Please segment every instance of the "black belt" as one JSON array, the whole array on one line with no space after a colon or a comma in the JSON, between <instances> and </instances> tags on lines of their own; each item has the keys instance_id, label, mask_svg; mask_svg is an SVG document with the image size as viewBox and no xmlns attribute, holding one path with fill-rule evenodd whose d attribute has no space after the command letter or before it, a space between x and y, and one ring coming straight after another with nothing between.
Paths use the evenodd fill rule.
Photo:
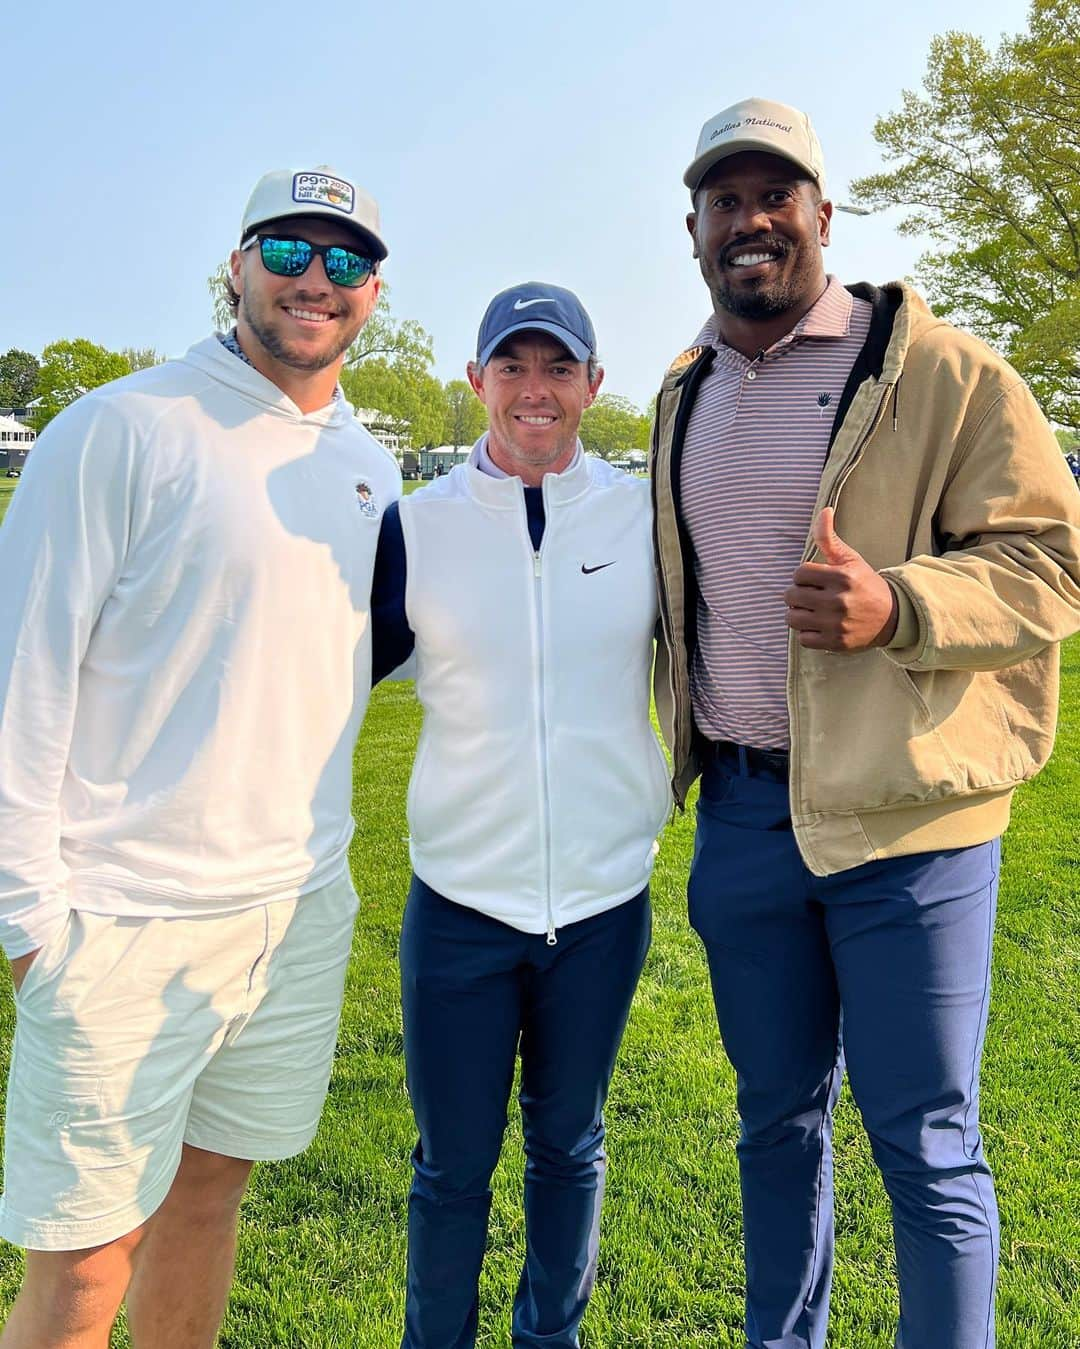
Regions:
<instances>
[{"instance_id":1,"label":"black belt","mask_svg":"<svg viewBox=\"0 0 1080 1349\"><path fill-rule=\"evenodd\" d=\"M744 776L761 777L777 781L787 781L789 773L789 752L782 750L766 750L729 741L712 741L703 739L700 743L701 755L704 762L721 762Z\"/></svg>"}]
</instances>

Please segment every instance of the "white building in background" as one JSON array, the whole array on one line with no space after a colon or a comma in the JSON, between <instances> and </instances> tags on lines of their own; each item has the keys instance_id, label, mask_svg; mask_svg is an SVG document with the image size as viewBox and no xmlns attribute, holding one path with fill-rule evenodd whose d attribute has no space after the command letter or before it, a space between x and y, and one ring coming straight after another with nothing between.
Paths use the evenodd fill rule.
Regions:
<instances>
[{"instance_id":1,"label":"white building in background","mask_svg":"<svg viewBox=\"0 0 1080 1349\"><path fill-rule=\"evenodd\" d=\"M21 467L36 438L36 432L30 427L9 416L0 416L0 470L5 470L11 467Z\"/></svg>"},{"instance_id":2,"label":"white building in background","mask_svg":"<svg viewBox=\"0 0 1080 1349\"><path fill-rule=\"evenodd\" d=\"M356 419L378 440L400 460L403 450L408 447L408 437L395 429L384 413L369 408L358 408L355 412Z\"/></svg>"}]
</instances>

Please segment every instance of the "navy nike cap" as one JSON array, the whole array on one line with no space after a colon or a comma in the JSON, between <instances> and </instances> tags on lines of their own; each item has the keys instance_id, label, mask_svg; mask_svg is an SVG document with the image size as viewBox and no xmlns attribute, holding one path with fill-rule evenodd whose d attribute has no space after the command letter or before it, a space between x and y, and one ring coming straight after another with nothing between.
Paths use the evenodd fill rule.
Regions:
<instances>
[{"instance_id":1,"label":"navy nike cap","mask_svg":"<svg viewBox=\"0 0 1080 1349\"><path fill-rule=\"evenodd\" d=\"M540 282L527 282L503 291L492 299L481 322L477 345L477 362L482 366L487 364L497 347L511 334L521 331L540 331L551 334L563 343L576 361L585 361L596 355L596 339L592 323L580 300L568 289Z\"/></svg>"}]
</instances>

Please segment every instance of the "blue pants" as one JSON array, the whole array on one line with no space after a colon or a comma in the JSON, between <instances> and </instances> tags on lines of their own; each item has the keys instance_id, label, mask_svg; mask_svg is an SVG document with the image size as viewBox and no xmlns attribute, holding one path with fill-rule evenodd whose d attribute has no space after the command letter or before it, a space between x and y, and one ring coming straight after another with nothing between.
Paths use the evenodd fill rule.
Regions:
<instances>
[{"instance_id":1,"label":"blue pants","mask_svg":"<svg viewBox=\"0 0 1080 1349\"><path fill-rule=\"evenodd\" d=\"M803 865L791 830L787 783L751 775L738 762L712 762L703 776L689 894L690 920L705 944L721 1037L737 1073L747 1292L746 1338L751 1349L823 1349L833 1264L831 1118L845 1066L891 1202L901 1306L897 1345L909 1349L987 1349L995 1343L993 1303L999 1240L996 1203L978 1129L979 1072L987 1009L1000 843L873 862L822 879Z\"/></svg>"},{"instance_id":2,"label":"blue pants","mask_svg":"<svg viewBox=\"0 0 1080 1349\"><path fill-rule=\"evenodd\" d=\"M419 1133L409 1205L407 1293L403 1349L468 1349L476 1343L478 1282L487 1236L491 1177L500 1152L519 1041L522 1066L521 1104L525 1150L525 1262L514 1303L512 1341L515 1346L573 1349L595 1276L605 1165L603 1103L650 938L648 890L602 914L562 928L555 946L443 898L415 877L404 914L400 951L407 1082Z\"/></svg>"}]
</instances>

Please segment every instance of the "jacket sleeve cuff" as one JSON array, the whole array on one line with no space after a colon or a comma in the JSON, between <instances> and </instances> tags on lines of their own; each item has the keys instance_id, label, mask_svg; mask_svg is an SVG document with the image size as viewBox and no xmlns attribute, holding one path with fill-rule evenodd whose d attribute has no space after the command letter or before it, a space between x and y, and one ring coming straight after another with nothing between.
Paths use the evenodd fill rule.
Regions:
<instances>
[{"instance_id":1,"label":"jacket sleeve cuff","mask_svg":"<svg viewBox=\"0 0 1080 1349\"><path fill-rule=\"evenodd\" d=\"M12 918L0 918L0 942L7 957L11 959L36 951L43 947L67 920L70 910L69 900L65 894L59 894Z\"/></svg>"},{"instance_id":2,"label":"jacket sleeve cuff","mask_svg":"<svg viewBox=\"0 0 1080 1349\"><path fill-rule=\"evenodd\" d=\"M886 645L886 650L894 657L907 648L915 648L920 642L920 625L917 610L910 596L892 577L885 575L884 579L888 582L896 598L898 608L896 628L892 637ZM910 654L914 657L916 653L913 649Z\"/></svg>"}]
</instances>

